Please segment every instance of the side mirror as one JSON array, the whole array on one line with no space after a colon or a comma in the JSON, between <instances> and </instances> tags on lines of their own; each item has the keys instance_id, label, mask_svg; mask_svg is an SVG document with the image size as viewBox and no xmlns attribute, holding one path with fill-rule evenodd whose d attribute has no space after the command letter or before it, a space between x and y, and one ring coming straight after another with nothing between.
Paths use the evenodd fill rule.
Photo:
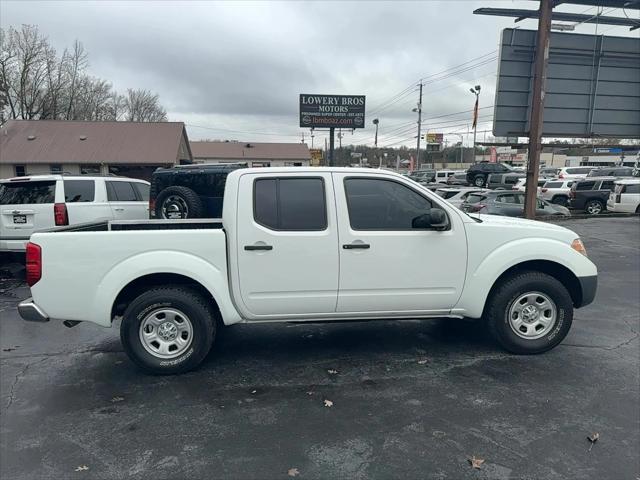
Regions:
<instances>
[{"instance_id":1,"label":"side mirror","mask_svg":"<svg viewBox=\"0 0 640 480\"><path fill-rule=\"evenodd\" d=\"M433 208L428 213L415 217L412 221L412 228L417 229L426 229L445 230L449 225L447 216L443 209Z\"/></svg>"}]
</instances>

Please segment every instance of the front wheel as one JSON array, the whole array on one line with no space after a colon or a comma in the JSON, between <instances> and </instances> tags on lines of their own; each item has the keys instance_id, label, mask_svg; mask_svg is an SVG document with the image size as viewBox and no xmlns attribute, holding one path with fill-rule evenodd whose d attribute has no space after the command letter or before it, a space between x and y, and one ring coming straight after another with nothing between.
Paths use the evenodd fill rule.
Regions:
<instances>
[{"instance_id":1,"label":"front wheel","mask_svg":"<svg viewBox=\"0 0 640 480\"><path fill-rule=\"evenodd\" d=\"M136 365L148 373L161 375L182 373L198 367L210 350L214 340L216 331L215 312L210 303L199 294L185 287L158 287L150 290L140 295L129 305L124 313L120 331L121 339L125 352Z\"/></svg>"},{"instance_id":2,"label":"front wheel","mask_svg":"<svg viewBox=\"0 0 640 480\"><path fill-rule=\"evenodd\" d=\"M512 353L523 354L535 354L547 351L558 345L567 335L571 327L573 315L573 303L570 295L564 285L555 278L541 272L530 271L518 274L508 278L499 285L488 300L487 307L485 311L491 333L501 346Z\"/></svg>"}]
</instances>

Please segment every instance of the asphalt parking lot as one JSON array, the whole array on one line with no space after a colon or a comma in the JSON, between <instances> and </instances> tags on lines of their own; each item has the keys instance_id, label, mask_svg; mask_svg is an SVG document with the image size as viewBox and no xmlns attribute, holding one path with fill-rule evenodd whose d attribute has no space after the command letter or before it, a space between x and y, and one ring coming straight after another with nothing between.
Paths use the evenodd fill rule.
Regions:
<instances>
[{"instance_id":1,"label":"asphalt parking lot","mask_svg":"<svg viewBox=\"0 0 640 480\"><path fill-rule=\"evenodd\" d=\"M177 377L150 377L137 371L122 351L117 330L81 324L69 330L60 323L30 324L19 320L15 305L29 294L18 267L4 263L0 285L0 473L2 479L165 479L389 478L460 479L635 479L640 476L640 378L640 219L634 218L568 220L561 223L579 233L599 270L599 290L594 304L576 312L573 328L564 343L547 354L525 357L506 354L493 343L481 322L464 320L392 321L306 325L236 326L226 331L201 370ZM485 459L480 469L471 468L470 457ZM592 446L586 437L598 432L599 440Z\"/></svg>"}]
</instances>

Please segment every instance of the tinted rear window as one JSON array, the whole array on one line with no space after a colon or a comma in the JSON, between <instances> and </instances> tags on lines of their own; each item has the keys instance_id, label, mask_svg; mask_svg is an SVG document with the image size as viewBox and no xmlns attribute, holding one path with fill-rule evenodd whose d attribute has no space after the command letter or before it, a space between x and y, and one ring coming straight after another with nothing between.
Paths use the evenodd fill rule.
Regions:
<instances>
[{"instance_id":1,"label":"tinted rear window","mask_svg":"<svg viewBox=\"0 0 640 480\"><path fill-rule=\"evenodd\" d=\"M0 184L0 204L5 205L28 204L43 204L54 203L55 199L56 180L52 181L9 182Z\"/></svg>"},{"instance_id":2,"label":"tinted rear window","mask_svg":"<svg viewBox=\"0 0 640 480\"><path fill-rule=\"evenodd\" d=\"M95 182L92 180L65 180L64 182L65 202L69 203L82 202L90 202L94 201L95 195Z\"/></svg>"},{"instance_id":3,"label":"tinted rear window","mask_svg":"<svg viewBox=\"0 0 640 480\"><path fill-rule=\"evenodd\" d=\"M586 182L580 182L576 184L576 186L575 190L593 190L595 185L595 181L590 181Z\"/></svg>"},{"instance_id":4,"label":"tinted rear window","mask_svg":"<svg viewBox=\"0 0 640 480\"><path fill-rule=\"evenodd\" d=\"M636 194L640 193L640 184L628 184L626 185L625 186L624 193L632 194Z\"/></svg>"},{"instance_id":5,"label":"tinted rear window","mask_svg":"<svg viewBox=\"0 0 640 480\"><path fill-rule=\"evenodd\" d=\"M469 194L466 200L467 203L472 204L477 203L487 198L483 195L479 194Z\"/></svg>"},{"instance_id":6,"label":"tinted rear window","mask_svg":"<svg viewBox=\"0 0 640 480\"><path fill-rule=\"evenodd\" d=\"M546 182L544 185L545 188L561 188L563 184L563 182Z\"/></svg>"},{"instance_id":7,"label":"tinted rear window","mask_svg":"<svg viewBox=\"0 0 640 480\"><path fill-rule=\"evenodd\" d=\"M133 187L134 186L138 193L140 198L145 202L149 200L150 192L150 186L146 184L142 183L132 183Z\"/></svg>"},{"instance_id":8,"label":"tinted rear window","mask_svg":"<svg viewBox=\"0 0 640 480\"><path fill-rule=\"evenodd\" d=\"M326 204L324 192L324 181L320 178L265 178L256 180L254 186L254 219L260 224L275 230L302 231L320 231L327 229L327 221Z\"/></svg>"},{"instance_id":9,"label":"tinted rear window","mask_svg":"<svg viewBox=\"0 0 640 480\"><path fill-rule=\"evenodd\" d=\"M441 197L445 199L446 199L450 198L454 196L459 192L455 191L439 191L441 190L435 192Z\"/></svg>"},{"instance_id":10,"label":"tinted rear window","mask_svg":"<svg viewBox=\"0 0 640 480\"><path fill-rule=\"evenodd\" d=\"M577 167L575 168L567 168L566 171L569 174L580 174L582 175L587 174L594 168L592 167Z\"/></svg>"},{"instance_id":11,"label":"tinted rear window","mask_svg":"<svg viewBox=\"0 0 640 480\"><path fill-rule=\"evenodd\" d=\"M138 200L135 192L131 183L123 181L106 181L107 187L108 201L136 201Z\"/></svg>"}]
</instances>

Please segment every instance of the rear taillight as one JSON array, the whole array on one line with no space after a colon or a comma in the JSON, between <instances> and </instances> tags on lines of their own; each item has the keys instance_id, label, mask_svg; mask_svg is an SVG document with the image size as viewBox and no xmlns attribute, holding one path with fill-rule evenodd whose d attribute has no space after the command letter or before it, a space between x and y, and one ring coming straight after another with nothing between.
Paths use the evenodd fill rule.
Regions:
<instances>
[{"instance_id":1,"label":"rear taillight","mask_svg":"<svg viewBox=\"0 0 640 480\"><path fill-rule=\"evenodd\" d=\"M149 213L151 217L155 217L155 199L150 198L149 201Z\"/></svg>"},{"instance_id":2,"label":"rear taillight","mask_svg":"<svg viewBox=\"0 0 640 480\"><path fill-rule=\"evenodd\" d=\"M41 279L42 273L41 248L40 246L29 241L26 246L26 281L29 287L31 287L37 283Z\"/></svg>"},{"instance_id":3,"label":"rear taillight","mask_svg":"<svg viewBox=\"0 0 640 480\"><path fill-rule=\"evenodd\" d=\"M543 193L547 192L549 190L546 188L542 188L541 191Z\"/></svg>"},{"instance_id":4,"label":"rear taillight","mask_svg":"<svg viewBox=\"0 0 640 480\"><path fill-rule=\"evenodd\" d=\"M569 195L570 198L575 199L576 197L576 192L574 190L570 190Z\"/></svg>"},{"instance_id":5,"label":"rear taillight","mask_svg":"<svg viewBox=\"0 0 640 480\"><path fill-rule=\"evenodd\" d=\"M560 173L558 176L559 179L563 179L564 178L564 174Z\"/></svg>"},{"instance_id":6,"label":"rear taillight","mask_svg":"<svg viewBox=\"0 0 640 480\"><path fill-rule=\"evenodd\" d=\"M54 206L54 217L56 226L64 226L69 224L68 219L67 208L65 203L55 203Z\"/></svg>"}]
</instances>

